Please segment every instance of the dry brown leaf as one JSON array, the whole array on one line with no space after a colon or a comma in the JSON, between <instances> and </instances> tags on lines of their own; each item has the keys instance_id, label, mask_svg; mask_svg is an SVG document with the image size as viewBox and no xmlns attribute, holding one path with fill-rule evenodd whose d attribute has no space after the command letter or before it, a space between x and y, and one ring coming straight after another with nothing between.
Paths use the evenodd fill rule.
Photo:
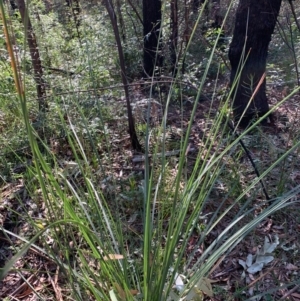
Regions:
<instances>
[{"instance_id":1,"label":"dry brown leaf","mask_svg":"<svg viewBox=\"0 0 300 301\"><path fill-rule=\"evenodd\" d=\"M124 290L123 290L119 284L115 283L114 282L114 287L115 287L117 291L119 296L121 299L122 300L126 301L126 294Z\"/></svg>"},{"instance_id":2,"label":"dry brown leaf","mask_svg":"<svg viewBox=\"0 0 300 301\"><path fill-rule=\"evenodd\" d=\"M117 291L118 294L121 299L122 300L126 301L127 300L126 298L126 294L125 292L118 283L114 283L114 286ZM137 290L129 290L130 294L133 296L137 295L140 292Z\"/></svg>"},{"instance_id":3,"label":"dry brown leaf","mask_svg":"<svg viewBox=\"0 0 300 301\"><path fill-rule=\"evenodd\" d=\"M103 258L105 261L110 260L117 260L124 259L124 256L119 254L109 254L108 256L104 256L104 258Z\"/></svg>"},{"instance_id":4,"label":"dry brown leaf","mask_svg":"<svg viewBox=\"0 0 300 301\"><path fill-rule=\"evenodd\" d=\"M294 271L300 269L298 267L290 263L286 265L286 269L289 270Z\"/></svg>"},{"instance_id":5,"label":"dry brown leaf","mask_svg":"<svg viewBox=\"0 0 300 301\"><path fill-rule=\"evenodd\" d=\"M211 280L205 277L201 278L199 282L196 285L197 289L198 289L206 294L207 296L212 297L213 297L213 292L211 282Z\"/></svg>"},{"instance_id":6,"label":"dry brown leaf","mask_svg":"<svg viewBox=\"0 0 300 301\"><path fill-rule=\"evenodd\" d=\"M130 290L130 293L134 296L138 294L140 292L137 290Z\"/></svg>"}]
</instances>

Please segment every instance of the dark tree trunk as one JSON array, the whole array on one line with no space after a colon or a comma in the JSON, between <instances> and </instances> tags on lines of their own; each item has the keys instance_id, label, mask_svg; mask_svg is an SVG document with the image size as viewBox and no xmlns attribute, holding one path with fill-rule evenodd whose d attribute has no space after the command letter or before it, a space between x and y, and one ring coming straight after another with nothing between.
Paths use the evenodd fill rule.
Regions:
<instances>
[{"instance_id":1,"label":"dark tree trunk","mask_svg":"<svg viewBox=\"0 0 300 301\"><path fill-rule=\"evenodd\" d=\"M141 151L142 148L138 140L135 128L135 123L130 102L130 98L127 78L126 75L126 70L123 50L118 26L117 17L111 0L104 0L104 3L110 18L112 25L117 46L119 58L121 75L122 80L126 99L127 110L128 118L129 132L132 146L134 150Z\"/></svg>"},{"instance_id":2,"label":"dark tree trunk","mask_svg":"<svg viewBox=\"0 0 300 301\"><path fill-rule=\"evenodd\" d=\"M30 19L27 13L25 4L24 0L17 0L17 4L21 15L22 21L25 27L27 27L27 40L31 57L34 74L34 79L36 83L36 86L40 112L44 112L47 110L48 106L46 99L46 86L43 75L43 70L39 50L36 39Z\"/></svg>"},{"instance_id":3,"label":"dark tree trunk","mask_svg":"<svg viewBox=\"0 0 300 301\"><path fill-rule=\"evenodd\" d=\"M174 74L174 76L176 75L177 67L177 59L178 39L178 0L171 0L171 17L170 15L171 23L171 33L170 42L171 62L171 68Z\"/></svg>"},{"instance_id":4,"label":"dark tree trunk","mask_svg":"<svg viewBox=\"0 0 300 301\"><path fill-rule=\"evenodd\" d=\"M121 9L121 7L122 5L120 0L116 0L116 9L118 17L119 24L122 40L124 44L126 41L126 35L125 24Z\"/></svg>"},{"instance_id":5,"label":"dark tree trunk","mask_svg":"<svg viewBox=\"0 0 300 301\"><path fill-rule=\"evenodd\" d=\"M144 46L144 55L143 60L144 72L146 76L152 76L156 66L162 66L162 57L158 50L159 50L159 36L161 24L161 0L143 0L143 24Z\"/></svg>"},{"instance_id":6,"label":"dark tree trunk","mask_svg":"<svg viewBox=\"0 0 300 301\"><path fill-rule=\"evenodd\" d=\"M214 21L212 25L215 28L221 28L223 21L223 17L220 13L221 7L220 0L213 0L212 3L212 10L211 14Z\"/></svg>"},{"instance_id":7,"label":"dark tree trunk","mask_svg":"<svg viewBox=\"0 0 300 301\"><path fill-rule=\"evenodd\" d=\"M245 126L251 119L257 116L261 116L269 111L269 107L266 95L266 84L265 75L268 50L268 46L271 40L271 36L274 30L279 12L282 0L240 0L236 16L235 27L232 41L229 51L229 58L232 68L230 81L232 85L236 76L239 72L239 66L242 61L244 66L233 96L233 109L235 120L239 120L246 109L242 122ZM254 94L251 103L248 102Z\"/></svg>"}]
</instances>

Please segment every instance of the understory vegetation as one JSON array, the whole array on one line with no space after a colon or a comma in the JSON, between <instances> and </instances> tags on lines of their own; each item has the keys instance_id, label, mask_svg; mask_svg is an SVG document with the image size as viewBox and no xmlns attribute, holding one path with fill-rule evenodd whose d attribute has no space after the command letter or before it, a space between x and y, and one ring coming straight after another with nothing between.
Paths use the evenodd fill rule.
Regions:
<instances>
[{"instance_id":1,"label":"understory vegetation","mask_svg":"<svg viewBox=\"0 0 300 301\"><path fill-rule=\"evenodd\" d=\"M291 12L291 1L283 2L269 51L266 79L271 118L262 124L264 117L256 119L245 129L233 122L231 101L240 75L229 88L230 65L227 54L232 37L238 1L221 0L217 9L222 19L222 25L215 28L212 1L178 1L178 42L175 63L170 45L172 30L170 13L173 1L162 0L162 19L156 56L164 59L149 76L145 76L143 66L143 33L141 1L60 1L34 0L26 2L25 17L7 1L0 1L0 212L0 300L167 300L300 300L300 208L299 204L300 182L299 60L300 52L299 3L293 3L294 16ZM110 17L104 2L113 4L117 18L125 66L122 71L122 61ZM28 44L33 31L40 56L43 83L37 76L41 71L37 71ZM134 149L128 123L131 119L129 111L133 114L134 126L141 150ZM45 91L38 91L40 85Z\"/></svg>"}]
</instances>

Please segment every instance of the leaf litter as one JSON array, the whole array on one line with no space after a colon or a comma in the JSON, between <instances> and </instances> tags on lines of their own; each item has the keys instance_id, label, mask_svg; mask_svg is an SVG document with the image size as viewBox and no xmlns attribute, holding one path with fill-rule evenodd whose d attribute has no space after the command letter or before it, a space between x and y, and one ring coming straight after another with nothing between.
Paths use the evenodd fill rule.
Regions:
<instances>
[{"instance_id":1,"label":"leaf litter","mask_svg":"<svg viewBox=\"0 0 300 301\"><path fill-rule=\"evenodd\" d=\"M201 279L185 300L235 300L238 296L251 297L268 291L272 292L274 300L289 296L295 300L300 300L300 291L296 284L288 285L300 278L300 253L300 235L299 204L295 203L273 217L267 219L252 233L232 250L216 267L207 278ZM113 139L110 152L114 157L109 161L103 160L103 165L96 174L103 190L108 196L110 193L119 194L124 206L128 221L125 226L131 231L142 233L142 223L135 209L135 199L137 195L128 193L132 184L132 190L136 190L143 178L143 160L134 162L135 155L130 149L129 136L124 137L121 128L126 128L126 119L121 123L118 118L118 127L112 122L107 124L107 130ZM35 300L33 290L43 295L43 300L62 300L61 293L68 294L65 279L61 276L57 265L50 258L31 248L28 253L17 262L14 269L0 285L0 295L2 299L8 296L26 301ZM276 127L267 128L246 137L247 146L261 166L268 166L278 155L291 146L297 132L292 130L300 127L294 104L300 101L299 96L296 95L277 110L275 117ZM24 219L20 219L23 210L29 212L34 219L47 214L42 199L38 208L32 205L35 201L28 195L22 178L5 185L1 188L0 214L2 227L19 235L30 236L32 228ZM290 156L283 166L276 167L265 180L270 193L274 197L280 191L274 191L278 185L278 177L283 171L286 177L282 192L300 184L298 152ZM177 151L182 134L182 128L186 127L189 121L190 108L188 103L183 113L176 105L170 107L167 124L170 128L170 139L167 143L169 152ZM198 106L190 137L191 149L198 149L202 144L209 129L209 123L206 122L209 106L203 101ZM71 177L80 177L80 173L69 147L56 145L56 153L64 163L62 172ZM0 262L2 266L14 253L13 248L22 243L11 236L8 240L2 231L0 237ZM221 196L228 190L231 174L228 179L220 179L209 204L202 215L207 216L217 208ZM243 154L238 158L245 173L240 179L242 189L255 178L247 158ZM193 252L195 256L201 255L205 245L196 246L197 232L190 237L187 248L187 255ZM226 225L225 218L206 239L205 244L214 240ZM184 275L178 275L174 285L179 291L184 285ZM157 112L162 108L158 106L154 111L152 128L158 124ZM193 153L187 155L188 166L192 169L195 158ZM106 260L118 260L123 257L118 254L109 254ZM137 125L145 123L137 114L143 114L143 110L136 112ZM270 95L271 102L277 102L277 95ZM257 211L260 211L260 198L257 194ZM136 98L143 100L143 93L139 91ZM34 273L26 272L28 264ZM105 178L101 174L101 169L106 169ZM218 111L218 104L214 103L214 112ZM176 159L172 167L176 175ZM107 149L100 147L99 152L104 153ZM114 182L120 183L116 192ZM13 216L13 211L19 212L18 216ZM230 198L223 205L230 204ZM20 207L20 200L25 205ZM234 216L235 208L230 214ZM170 161L174 157L171 152ZM133 179L128 185L129 178ZM182 120L177 116L183 116ZM18 223L13 222L17 219Z\"/></svg>"}]
</instances>

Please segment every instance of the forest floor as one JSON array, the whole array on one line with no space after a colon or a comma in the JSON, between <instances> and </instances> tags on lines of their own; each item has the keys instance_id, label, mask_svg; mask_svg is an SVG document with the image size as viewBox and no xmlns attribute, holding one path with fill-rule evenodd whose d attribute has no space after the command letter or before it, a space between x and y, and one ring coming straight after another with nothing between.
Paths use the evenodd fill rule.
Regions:
<instances>
[{"instance_id":1,"label":"forest floor","mask_svg":"<svg viewBox=\"0 0 300 301\"><path fill-rule=\"evenodd\" d=\"M300 301L300 204L298 198L295 202L262 223L230 252L223 260L218 262L208 277L213 283L214 297L205 297L204 300L216 301L227 300L250 300L251 296L259 296L251 300L289 300ZM58 266L46 255L32 247L15 265L14 268L0 285L0 300L22 300L26 301L41 300L67 300L69 292ZM300 95L294 95L276 111L274 124L259 129L245 136L244 141L261 171L272 163L299 138L300 120ZM21 215L24 210L29 211L38 219L45 209L45 204L40 203L38 207L26 190L26 184L21 170L18 177L1 187L0 204L0 223L3 228L16 236L0 233L0 267L6 262L22 244L18 236L31 237L30 227L25 220L17 220L15 212ZM130 147L129 135L124 135L124 129L127 125L125 118L123 124L114 120L109 124L113 138L110 151L113 155L112 166L108 167L110 176L120 181L132 177L142 179L143 162L139 161L141 154L133 153ZM265 181L267 191L272 199L300 185L300 171L299 150L296 150L286 161L272 171ZM217 114L219 104L216 100L210 109L209 101L199 103L191 132L188 159L188 165L192 169L199 149L209 128L208 112ZM178 149L181 136L188 123L192 105L187 101L183 113L178 105L171 106L168 113L169 143L168 150L171 152ZM254 255L259 251L267 244L277 243L274 259L257 272L252 274L244 270L240 260L246 262L250 254ZM203 214L213 212L218 208L221 199L234 176L229 174L223 182L223 187L217 188ZM239 158L244 174L240 179L240 191L256 176L246 155L242 154ZM230 220L239 208L231 211L207 238L204 244L209 245L226 226L226 219ZM269 98L271 106L283 98L285 91L269 90ZM196 234L189 240L187 253L194 251L196 257L203 252L205 246L201 246L195 251ZM57 153L65 160L72 160L68 146L61 144ZM260 204L265 198L261 190L252 205L256 207L258 212L264 208ZM138 129L143 129L143 111L135 110ZM170 174L176 173L176 155L170 154ZM160 107L154 106L151 115L153 125L160 122L157 118ZM131 231L141 231L141 220L135 220L130 225ZM128 220L135 216L134 202L127 208ZM144 97L136 92L136 102ZM125 202L124 194L120 193L120 200ZM228 206L231 200L227 199L223 206ZM109 185L105 184L103 189L109 189Z\"/></svg>"}]
</instances>

